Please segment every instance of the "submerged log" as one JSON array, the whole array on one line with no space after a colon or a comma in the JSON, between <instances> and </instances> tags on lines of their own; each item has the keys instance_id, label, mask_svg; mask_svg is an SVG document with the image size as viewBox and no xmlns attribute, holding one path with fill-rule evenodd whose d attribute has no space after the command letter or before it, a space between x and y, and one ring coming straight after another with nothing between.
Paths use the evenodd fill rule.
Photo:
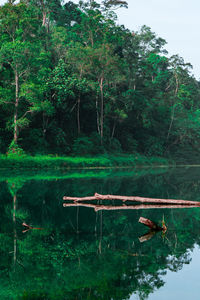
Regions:
<instances>
[{"instance_id":1,"label":"submerged log","mask_svg":"<svg viewBox=\"0 0 200 300\"><path fill-rule=\"evenodd\" d=\"M143 217L140 217L140 218L138 222L143 224L148 227L153 231L161 231L164 229L152 221Z\"/></svg>"},{"instance_id":2,"label":"submerged log","mask_svg":"<svg viewBox=\"0 0 200 300\"><path fill-rule=\"evenodd\" d=\"M145 203L153 203L171 205L178 205L193 206L197 207L200 206L200 202L196 201L182 200L169 199L147 198L135 196L130 196L110 195L102 195L97 193L96 192L94 196L86 197L70 197L64 196L62 200L71 201L77 202L82 201L103 200L120 200L124 202L129 201Z\"/></svg>"}]
</instances>

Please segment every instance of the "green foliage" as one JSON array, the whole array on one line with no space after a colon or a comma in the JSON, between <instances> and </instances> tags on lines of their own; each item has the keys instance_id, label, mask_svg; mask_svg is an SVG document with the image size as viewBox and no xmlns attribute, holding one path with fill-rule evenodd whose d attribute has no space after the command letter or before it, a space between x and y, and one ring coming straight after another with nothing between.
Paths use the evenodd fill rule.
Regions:
<instances>
[{"instance_id":1,"label":"green foliage","mask_svg":"<svg viewBox=\"0 0 200 300\"><path fill-rule=\"evenodd\" d=\"M133 32L117 24L117 17L112 9L128 6L126 1L82 1L78 4L68 2L64 4L59 0L33 0L29 1L11 1L1 6L0 15L0 126L0 152L5 153L14 138L16 145L8 149L9 156L14 148L16 153L21 154L17 144L29 154L94 155L105 153L138 153L150 156L176 156L177 150L183 154L191 146L196 154L199 150L200 138L199 106L200 90L199 82L190 74L191 66L177 55L167 57L165 47L166 41L158 36L145 24L138 32Z\"/></svg>"},{"instance_id":2,"label":"green foliage","mask_svg":"<svg viewBox=\"0 0 200 300\"><path fill-rule=\"evenodd\" d=\"M75 140L73 145L72 148L74 154L83 155L88 154L86 153L91 153L92 149L93 149L93 145L91 141L90 141L88 137L80 137Z\"/></svg>"},{"instance_id":3,"label":"green foliage","mask_svg":"<svg viewBox=\"0 0 200 300\"><path fill-rule=\"evenodd\" d=\"M159 139L154 137L149 137L147 141L145 141L145 145L148 150L147 151L147 155L150 156L163 156L164 152L164 148L162 144L161 144Z\"/></svg>"},{"instance_id":4,"label":"green foliage","mask_svg":"<svg viewBox=\"0 0 200 300\"><path fill-rule=\"evenodd\" d=\"M83 136L76 139L75 140L72 147L72 152L77 155L85 155L89 153L94 155L101 154L105 152L105 148L101 145L101 141L100 137L97 133L93 133L90 137L85 137ZM116 146L116 150L115 153L117 151L117 147ZM111 150L110 148L107 150ZM114 150L114 147L113 148Z\"/></svg>"},{"instance_id":5,"label":"green foliage","mask_svg":"<svg viewBox=\"0 0 200 300\"><path fill-rule=\"evenodd\" d=\"M114 139L111 139L109 147L109 151L113 153L118 153L122 152L121 145L119 141L119 140L116 139L116 138L112 138Z\"/></svg>"},{"instance_id":6,"label":"green foliage","mask_svg":"<svg viewBox=\"0 0 200 300\"><path fill-rule=\"evenodd\" d=\"M25 181L22 179L16 178L18 179L12 180L8 179L7 184L8 182L8 186L9 192L10 192L12 196L16 195L18 191L19 190L21 189Z\"/></svg>"},{"instance_id":7,"label":"green foliage","mask_svg":"<svg viewBox=\"0 0 200 300\"><path fill-rule=\"evenodd\" d=\"M24 150L17 144L16 144L14 140L13 140L10 145L8 149L7 156L10 157L20 156L24 156L25 154Z\"/></svg>"},{"instance_id":8,"label":"green foliage","mask_svg":"<svg viewBox=\"0 0 200 300\"><path fill-rule=\"evenodd\" d=\"M74 154L84 155L91 152L93 147L92 143L89 139L88 137L80 137L75 140L73 145L72 148Z\"/></svg>"}]
</instances>

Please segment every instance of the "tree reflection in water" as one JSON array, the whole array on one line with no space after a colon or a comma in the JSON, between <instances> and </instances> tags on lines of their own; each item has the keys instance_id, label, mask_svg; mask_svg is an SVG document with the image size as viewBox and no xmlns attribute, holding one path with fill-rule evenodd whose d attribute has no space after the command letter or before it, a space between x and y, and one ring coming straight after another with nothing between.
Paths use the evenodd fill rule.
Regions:
<instances>
[{"instance_id":1,"label":"tree reflection in water","mask_svg":"<svg viewBox=\"0 0 200 300\"><path fill-rule=\"evenodd\" d=\"M123 210L96 211L83 207L73 207L63 208L62 195L83 196L90 195L99 192L143 196L152 197L199 200L200 191L199 176L196 169L188 171L178 169L157 175L133 176L106 177L61 179L52 181L44 180L29 180L21 182L14 178L0 182L1 213L0 254L0 299L124 299L128 299L132 293L138 294L140 299L147 299L150 293L164 285L166 271L171 270L177 272L186 264L190 263L191 259L190 251L196 244L200 245L200 219L199 208L181 209ZM141 215L157 222L162 220L164 214L168 229L164 237L160 232L142 244L138 238L146 233L146 229L137 222ZM32 227L44 228L44 230L30 230L22 234L24 221ZM14 252L13 249L13 224L16 231L14 235ZM13 256L15 263L15 268L13 268Z\"/></svg>"}]
</instances>

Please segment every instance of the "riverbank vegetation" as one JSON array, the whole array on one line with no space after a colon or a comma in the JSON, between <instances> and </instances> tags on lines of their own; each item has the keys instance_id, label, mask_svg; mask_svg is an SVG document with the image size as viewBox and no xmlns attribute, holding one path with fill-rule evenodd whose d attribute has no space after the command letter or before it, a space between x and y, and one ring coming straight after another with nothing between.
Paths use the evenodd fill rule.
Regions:
<instances>
[{"instance_id":1,"label":"riverbank vegetation","mask_svg":"<svg viewBox=\"0 0 200 300\"><path fill-rule=\"evenodd\" d=\"M128 5L123 1L81 1L78 5L70 1L63 4L58 0L45 1L41 0L22 0L17 3L10 1L1 7L0 14L0 152L11 154L45 155L50 153L65 156L77 155L78 159L62 158L53 158L50 163L70 166L74 165L89 166L95 161L96 166L111 166L110 161L119 166L124 164L123 158L110 157L87 159L79 158L82 155L89 155L131 153L130 164L135 164L138 153L150 157L156 156L165 157L182 156L187 148L198 153L200 142L200 83L190 74L191 66L176 54L168 58L165 48L166 41L159 37L145 25L137 32L133 32L118 24L114 8ZM42 164L48 167L51 159L45 156L42 160L36 156L31 161L34 167ZM16 166L21 163L21 159L10 158L9 163ZM25 165L31 160L27 157L22 159ZM5 157L0 160L7 164Z\"/></svg>"}]
</instances>

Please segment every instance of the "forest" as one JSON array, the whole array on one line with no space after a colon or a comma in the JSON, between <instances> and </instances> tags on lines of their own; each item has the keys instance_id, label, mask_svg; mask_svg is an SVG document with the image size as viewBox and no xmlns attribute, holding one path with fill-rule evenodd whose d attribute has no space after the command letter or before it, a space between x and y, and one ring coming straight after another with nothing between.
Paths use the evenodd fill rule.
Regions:
<instances>
[{"instance_id":1,"label":"forest","mask_svg":"<svg viewBox=\"0 0 200 300\"><path fill-rule=\"evenodd\" d=\"M200 139L200 84L191 73L192 66L177 54L169 57L165 48L166 41L159 37L146 24L136 33L118 24L116 9L127 5L126 1L106 0L100 2L90 1L80 1L78 5L70 1L65 3L59 0L22 0L17 3L11 0L0 8L0 153L21 152L33 155L42 154L65 155L95 155L105 153L140 153L147 156L173 157L199 151Z\"/></svg>"}]
</instances>

